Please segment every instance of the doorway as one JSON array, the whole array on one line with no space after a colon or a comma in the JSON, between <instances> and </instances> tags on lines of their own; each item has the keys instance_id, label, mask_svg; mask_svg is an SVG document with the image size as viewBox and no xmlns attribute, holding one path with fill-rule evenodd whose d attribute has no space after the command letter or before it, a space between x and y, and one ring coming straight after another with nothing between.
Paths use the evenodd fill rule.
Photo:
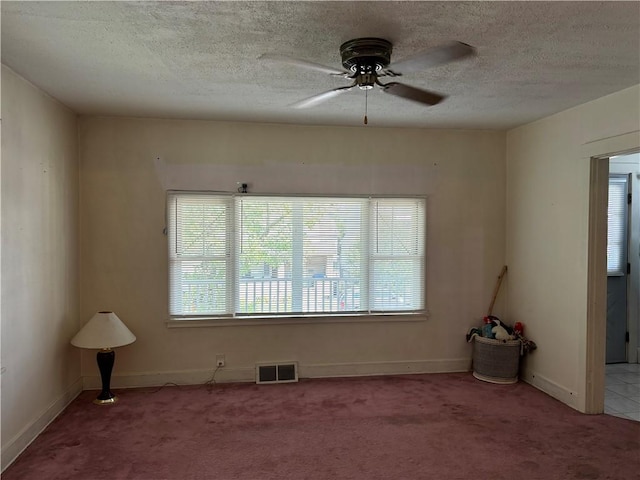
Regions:
<instances>
[{"instance_id":1,"label":"doorway","mask_svg":"<svg viewBox=\"0 0 640 480\"><path fill-rule=\"evenodd\" d=\"M640 212L638 202L640 198L640 153L609 157L607 260L607 294L606 349L604 412L619 417L640 421L640 364L638 364L638 345L640 345L639 318L638 310L640 293L638 285L638 257L640 257Z\"/></svg>"},{"instance_id":2,"label":"doorway","mask_svg":"<svg viewBox=\"0 0 640 480\"><path fill-rule=\"evenodd\" d=\"M606 363L638 363L640 359L639 352L640 338L640 183L640 152L609 157L607 261L607 294Z\"/></svg>"},{"instance_id":3,"label":"doorway","mask_svg":"<svg viewBox=\"0 0 640 480\"><path fill-rule=\"evenodd\" d=\"M640 150L640 132L636 131L587 143L582 146L582 158L590 162L589 208L587 259L587 318L585 336L584 363L581 364L581 375L584 380L584 413L602 413L605 408L605 387L607 316L607 244L610 159L616 160L615 156L637 155ZM627 299L627 318L633 318L634 322L628 323L630 340L626 349L627 361L638 362L638 320L639 312L638 297L640 273L640 251L635 251L628 257L631 268L631 289L635 289L636 302ZM640 221L639 209L640 202L636 201L632 205L630 213L632 220Z\"/></svg>"}]
</instances>

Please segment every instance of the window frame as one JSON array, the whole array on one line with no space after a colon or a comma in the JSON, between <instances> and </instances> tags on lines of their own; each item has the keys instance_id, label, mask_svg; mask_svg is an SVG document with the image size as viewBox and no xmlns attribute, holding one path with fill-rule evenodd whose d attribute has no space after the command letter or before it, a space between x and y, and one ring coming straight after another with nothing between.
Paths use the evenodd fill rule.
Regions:
<instances>
[{"instance_id":1,"label":"window frame","mask_svg":"<svg viewBox=\"0 0 640 480\"><path fill-rule=\"evenodd\" d=\"M309 323L344 323L368 321L422 321L428 317L426 288L427 252L427 211L428 197L424 195L356 195L296 194L267 194L203 191L167 190L165 204L167 209L165 233L169 237L172 230L169 219L169 202L172 197L178 195L194 196L201 195L215 196L227 202L227 215L231 218L230 229L228 233L227 248L229 252L227 286L232 286L231 291L227 290L228 299L232 302L232 313L197 315L172 315L169 310L166 322L169 327L221 326L238 325L290 324ZM351 199L364 200L367 217L371 216L371 200L417 200L422 201L421 221L417 226L422 243L419 256L420 296L421 308L410 310L375 310L371 304L366 311L335 311L270 313L238 313L239 290L238 286L240 279L238 270L239 262L237 247L239 232L236 209L237 199L246 197L270 197L286 199L290 198ZM367 265L367 272L360 275L367 280L367 290L371 289L371 274L375 260L371 252L367 251L361 262ZM362 235L369 237L373 228L373 220L367 218L366 230ZM171 295L171 279L168 275L167 282L170 297ZM171 270L171 253L168 251L167 260ZM167 237L168 248L171 249L171 239Z\"/></svg>"}]
</instances>

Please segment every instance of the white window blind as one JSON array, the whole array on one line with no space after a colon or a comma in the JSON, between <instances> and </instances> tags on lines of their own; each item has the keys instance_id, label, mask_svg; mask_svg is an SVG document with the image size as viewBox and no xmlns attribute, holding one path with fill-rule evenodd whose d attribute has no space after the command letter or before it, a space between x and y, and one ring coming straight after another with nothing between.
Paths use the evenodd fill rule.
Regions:
<instances>
[{"instance_id":1,"label":"white window blind","mask_svg":"<svg viewBox=\"0 0 640 480\"><path fill-rule=\"evenodd\" d=\"M411 312L424 310L425 200L417 198L293 197L240 195L234 197L221 195L175 192L168 195L168 223L170 267L170 313L173 318L195 318L199 317L346 314L377 312Z\"/></svg>"},{"instance_id":2,"label":"white window blind","mask_svg":"<svg viewBox=\"0 0 640 480\"><path fill-rule=\"evenodd\" d=\"M609 178L608 207L608 225L607 248L607 273L611 276L617 276L624 275L626 271L627 257L626 253L627 247L627 241L628 207L627 203L628 185L628 177L624 175L611 174Z\"/></svg>"},{"instance_id":3,"label":"white window blind","mask_svg":"<svg viewBox=\"0 0 640 480\"><path fill-rule=\"evenodd\" d=\"M372 227L370 264L371 274L371 311L387 311L418 310L423 306L424 284L424 202L404 199L372 199L371 204Z\"/></svg>"},{"instance_id":4,"label":"white window blind","mask_svg":"<svg viewBox=\"0 0 640 480\"><path fill-rule=\"evenodd\" d=\"M170 287L169 298L171 315L226 315L231 313L233 302L231 296L232 291L229 287L232 277L231 234L231 198L200 194L179 195L171 193L168 197L168 222Z\"/></svg>"}]
</instances>

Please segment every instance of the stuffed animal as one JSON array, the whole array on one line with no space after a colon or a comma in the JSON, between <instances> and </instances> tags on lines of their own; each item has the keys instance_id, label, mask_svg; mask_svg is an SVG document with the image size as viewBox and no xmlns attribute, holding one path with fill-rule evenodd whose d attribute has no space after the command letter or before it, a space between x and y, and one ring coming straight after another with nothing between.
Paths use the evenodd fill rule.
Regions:
<instances>
[{"instance_id":1,"label":"stuffed animal","mask_svg":"<svg viewBox=\"0 0 640 480\"><path fill-rule=\"evenodd\" d=\"M495 339L503 341L512 340L514 339L514 336L509 334L508 332L502 325L498 324L492 328L492 332L495 338Z\"/></svg>"}]
</instances>

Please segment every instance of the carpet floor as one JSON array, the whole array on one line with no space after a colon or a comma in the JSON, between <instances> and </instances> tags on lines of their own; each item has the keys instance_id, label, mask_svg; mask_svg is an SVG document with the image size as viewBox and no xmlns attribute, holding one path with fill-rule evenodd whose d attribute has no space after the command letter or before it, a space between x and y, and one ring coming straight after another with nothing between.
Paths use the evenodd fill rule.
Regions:
<instances>
[{"instance_id":1,"label":"carpet floor","mask_svg":"<svg viewBox=\"0 0 640 480\"><path fill-rule=\"evenodd\" d=\"M583 415L526 384L496 385L478 381L469 374L430 374L393 376L303 380L298 383L274 385L230 384L119 390L120 402L111 406L96 406L91 403L97 392L84 392L42 433L2 475L2 480L49 480L138 479L142 480L233 479L259 480L268 479L484 479L547 479L640 479L640 422L604 415Z\"/></svg>"}]
</instances>

